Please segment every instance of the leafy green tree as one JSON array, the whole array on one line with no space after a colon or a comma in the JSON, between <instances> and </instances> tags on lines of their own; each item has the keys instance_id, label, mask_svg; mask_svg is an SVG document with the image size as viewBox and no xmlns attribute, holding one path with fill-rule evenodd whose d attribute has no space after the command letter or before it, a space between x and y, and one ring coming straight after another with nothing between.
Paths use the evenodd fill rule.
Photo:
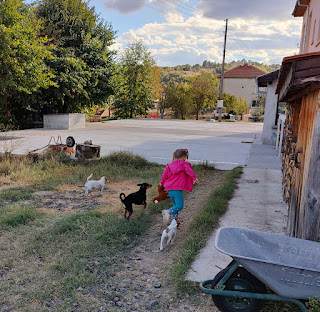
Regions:
<instances>
[{"instance_id":1,"label":"leafy green tree","mask_svg":"<svg viewBox=\"0 0 320 312\"><path fill-rule=\"evenodd\" d=\"M214 103L218 98L218 87L219 81L217 77L207 73L202 72L201 74L191 78L190 83L190 87L192 99L194 104L194 108L196 115L196 119L199 120L199 113L202 109L212 107Z\"/></svg>"},{"instance_id":2,"label":"leafy green tree","mask_svg":"<svg viewBox=\"0 0 320 312\"><path fill-rule=\"evenodd\" d=\"M246 112L248 107L244 97L241 97L235 104L235 109L234 107L235 112L236 113L234 114L241 115L241 119L242 121L242 117Z\"/></svg>"},{"instance_id":3,"label":"leafy green tree","mask_svg":"<svg viewBox=\"0 0 320 312\"><path fill-rule=\"evenodd\" d=\"M149 109L153 107L155 101L158 97L157 92L159 81L158 77L159 73L155 68L155 62L151 56L150 53L142 41L140 41L135 43L129 44L123 53L118 64L116 73L113 80L115 88L115 99L114 106L116 111L116 115L122 118L132 118L139 115L145 115Z\"/></svg>"},{"instance_id":4,"label":"leafy green tree","mask_svg":"<svg viewBox=\"0 0 320 312\"><path fill-rule=\"evenodd\" d=\"M234 96L230 94L226 93L224 93L223 96L223 104L226 109L226 113L241 115L241 116L246 113L247 107L247 102L246 102L244 97L242 97L238 99Z\"/></svg>"},{"instance_id":5,"label":"leafy green tree","mask_svg":"<svg viewBox=\"0 0 320 312\"><path fill-rule=\"evenodd\" d=\"M50 80L55 76L45 65L44 60L52 57L49 49L45 44L47 38L39 38L38 34L41 26L40 22L36 19L33 11L31 7L26 5L20 0L7 0L5 1L0 1L0 97L0 122L6 125L19 126L19 121L16 117L17 112L28 108L31 102L27 101L17 103L16 98L21 96L21 94L30 94L36 91L40 88L47 88L56 84Z\"/></svg>"},{"instance_id":6,"label":"leafy green tree","mask_svg":"<svg viewBox=\"0 0 320 312\"><path fill-rule=\"evenodd\" d=\"M224 93L223 96L223 105L226 109L226 113L235 114L236 106L238 101L236 97L230 94L226 93Z\"/></svg>"},{"instance_id":7,"label":"leafy green tree","mask_svg":"<svg viewBox=\"0 0 320 312\"><path fill-rule=\"evenodd\" d=\"M191 96L191 92L189 86L186 84L180 83L182 84L170 84L166 86L165 91L166 95L165 99L165 103L166 107L171 108L171 109L174 113L175 118L186 119L184 118L188 117L192 110L193 106L193 104Z\"/></svg>"},{"instance_id":8,"label":"leafy green tree","mask_svg":"<svg viewBox=\"0 0 320 312\"><path fill-rule=\"evenodd\" d=\"M89 7L88 1L82 0L41 0L37 6L37 16L44 22L44 27L41 35L50 38L53 49L54 58L48 61L47 64L55 74L55 81L58 87L46 90L42 90L39 100L53 112L65 113L74 112L80 112L83 108L94 105L98 105L106 101L112 93L111 78L114 67L113 61L114 52L109 51L109 47L114 41L115 33L110 24L104 22L95 12L94 7Z\"/></svg>"},{"instance_id":9,"label":"leafy green tree","mask_svg":"<svg viewBox=\"0 0 320 312\"><path fill-rule=\"evenodd\" d=\"M180 83L184 83L189 81L188 77L182 75L178 73L173 72L167 73L163 71L162 71L160 75L161 82L163 85L168 84Z\"/></svg>"}]
</instances>

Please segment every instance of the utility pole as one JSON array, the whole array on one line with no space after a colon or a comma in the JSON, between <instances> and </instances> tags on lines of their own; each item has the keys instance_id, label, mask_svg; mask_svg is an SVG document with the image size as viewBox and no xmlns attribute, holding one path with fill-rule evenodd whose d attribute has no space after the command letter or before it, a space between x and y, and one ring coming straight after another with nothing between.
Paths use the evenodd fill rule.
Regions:
<instances>
[{"instance_id":1,"label":"utility pole","mask_svg":"<svg viewBox=\"0 0 320 312\"><path fill-rule=\"evenodd\" d=\"M227 31L228 19L226 19L225 33L224 40L223 60L222 63L222 69L220 81L219 95L219 99L220 101L218 103L219 117L218 121L221 122L222 116L223 98L223 87L224 73L225 59L226 45L227 35Z\"/></svg>"}]
</instances>

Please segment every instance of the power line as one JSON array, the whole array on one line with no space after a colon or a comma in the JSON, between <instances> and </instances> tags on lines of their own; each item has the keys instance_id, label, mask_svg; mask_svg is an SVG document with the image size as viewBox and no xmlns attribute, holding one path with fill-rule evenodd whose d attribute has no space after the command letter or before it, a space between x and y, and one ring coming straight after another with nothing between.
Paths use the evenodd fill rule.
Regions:
<instances>
[{"instance_id":1,"label":"power line","mask_svg":"<svg viewBox=\"0 0 320 312\"><path fill-rule=\"evenodd\" d=\"M189 17L193 17L193 15L191 15L187 12L181 10L176 7L178 6L176 6L170 2L166 2L162 0L157 0L161 3L162 3L167 6L173 9L178 12L189 16Z\"/></svg>"}]
</instances>

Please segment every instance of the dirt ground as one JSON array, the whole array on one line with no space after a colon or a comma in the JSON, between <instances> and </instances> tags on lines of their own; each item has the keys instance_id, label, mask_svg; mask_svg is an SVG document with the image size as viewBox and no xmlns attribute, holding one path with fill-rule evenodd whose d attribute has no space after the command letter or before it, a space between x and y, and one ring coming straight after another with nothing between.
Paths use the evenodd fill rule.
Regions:
<instances>
[{"instance_id":1,"label":"dirt ground","mask_svg":"<svg viewBox=\"0 0 320 312\"><path fill-rule=\"evenodd\" d=\"M184 241L187 236L190 223L206 201L211 190L221 184L226 173L216 171L212 171L194 188L193 192L186 195L184 209L180 212L179 217L181 222L174 245L165 246L163 251L159 250L161 234L164 228L161 213L156 218L156 222L142 238L138 239L137 245L127 254L119 257L113 267L114 272L108 272L108 279L100 281L91 289L78 289L85 296L88 292L95 295L97 300L102 302L99 311L124 311L128 312L147 311L164 311L179 312L183 311L206 312L218 311L213 304L210 296L199 291L195 296L176 297L174 281L170 280L168 271L172 264L172 254ZM116 211L123 212L119 198L121 192L128 194L139 189L131 180L118 183L110 183L102 193L95 191L85 196L83 186L61 185L58 191L47 191L35 192L33 198L22 203L34 203L39 209L60 211L61 213L73 211L85 211L93 209L106 210L106 206ZM81 311L75 306L74 311ZM0 188L4 188L8 186L3 184ZM170 206L170 200L168 200L168 209ZM90 259L94 262L99 259ZM149 195L148 201L152 201Z\"/></svg>"},{"instance_id":2,"label":"dirt ground","mask_svg":"<svg viewBox=\"0 0 320 312\"><path fill-rule=\"evenodd\" d=\"M165 246L163 251L159 251L161 234L164 228L161 213L157 216L155 224L150 228L148 232L132 251L124 257L119 258L118 269L111 273L112 278L108 282L105 292L108 298L106 306L102 307L100 311L126 311L130 312L137 311L162 311L179 312L183 311L206 312L213 312L218 311L213 304L210 296L200 292L194 297L187 296L176 298L174 281L170 281L168 271L172 264L172 254L184 241L187 236L189 226L194 217L205 202L212 188L217 187L224 180L221 173L213 172L204 179L200 185L196 187L192 193L187 194L185 201L185 206L179 215L181 223L179 227L177 237L174 245ZM170 200L168 200L168 208L170 205Z\"/></svg>"},{"instance_id":3,"label":"dirt ground","mask_svg":"<svg viewBox=\"0 0 320 312\"><path fill-rule=\"evenodd\" d=\"M213 312L218 311L215 307L209 295L201 293L200 289L198 294L195 298L187 296L177 298L175 294L175 288L174 281L169 280L168 270L172 264L172 254L184 241L187 236L189 226L194 217L205 202L212 188L217 187L223 180L220 173L212 172L211 176L207 176L206 180L202 180L200 185L196 187L192 193L187 194L184 208L179 214L179 218L181 222L174 245L165 245L164 250L159 251L161 234L164 228L161 213L157 218L156 222L150 229L146 236L122 262L124 269L117 271L113 279L116 286L116 290L111 284L109 289L113 290L115 297L118 293L117 288L125 287L127 292L126 299L122 300L126 308L118 311L147 311L145 310L179 312L183 311L206 312ZM133 303L136 310L128 308L128 303ZM114 305L114 298L109 302L109 306ZM170 205L170 199L167 204Z\"/></svg>"}]
</instances>

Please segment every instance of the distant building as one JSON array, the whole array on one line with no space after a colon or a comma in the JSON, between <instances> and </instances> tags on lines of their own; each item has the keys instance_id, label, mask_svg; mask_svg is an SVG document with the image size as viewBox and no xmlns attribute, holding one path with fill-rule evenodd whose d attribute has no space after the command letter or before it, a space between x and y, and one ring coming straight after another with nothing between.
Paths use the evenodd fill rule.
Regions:
<instances>
[{"instance_id":1,"label":"distant building","mask_svg":"<svg viewBox=\"0 0 320 312\"><path fill-rule=\"evenodd\" d=\"M228 93L238 98L244 97L245 101L247 102L248 108L253 108L254 111L259 107L259 97L258 92L257 77L265 74L265 72L253 66L248 63L243 63L239 66L237 66L232 69L225 72L224 75L224 83L223 85L224 93Z\"/></svg>"}]
</instances>

